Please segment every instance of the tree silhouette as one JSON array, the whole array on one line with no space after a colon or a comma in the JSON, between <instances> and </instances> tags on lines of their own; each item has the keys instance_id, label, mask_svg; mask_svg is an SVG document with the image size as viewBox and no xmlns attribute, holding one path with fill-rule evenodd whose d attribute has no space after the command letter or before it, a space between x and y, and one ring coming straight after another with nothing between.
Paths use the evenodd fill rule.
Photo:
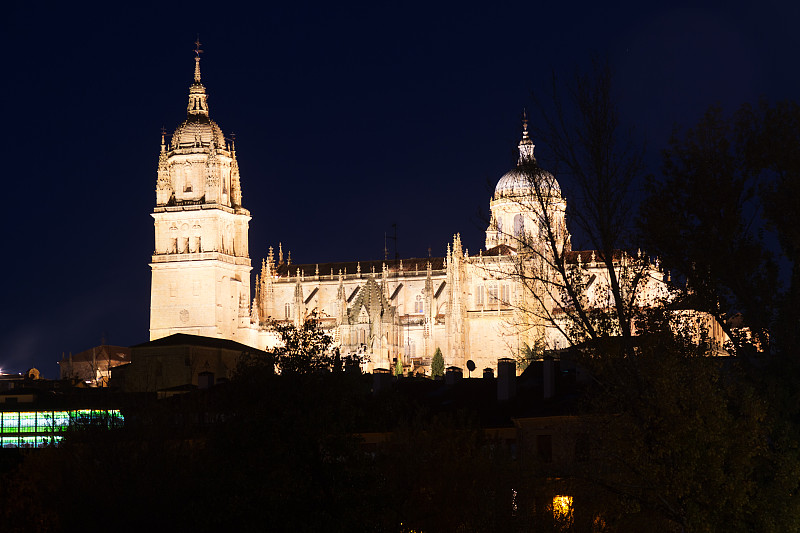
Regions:
<instances>
[{"instance_id":1,"label":"tree silhouette","mask_svg":"<svg viewBox=\"0 0 800 533\"><path fill-rule=\"evenodd\" d=\"M432 358L431 367L431 373L433 377L439 377L444 375L444 359L441 351L439 347L437 347Z\"/></svg>"}]
</instances>

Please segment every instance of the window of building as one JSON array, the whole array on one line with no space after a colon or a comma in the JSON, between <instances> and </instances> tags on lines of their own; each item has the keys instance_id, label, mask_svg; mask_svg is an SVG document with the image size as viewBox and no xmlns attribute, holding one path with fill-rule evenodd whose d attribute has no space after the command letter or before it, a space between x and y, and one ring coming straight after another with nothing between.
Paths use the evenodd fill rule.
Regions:
<instances>
[{"instance_id":1,"label":"window of building","mask_svg":"<svg viewBox=\"0 0 800 533\"><path fill-rule=\"evenodd\" d=\"M19 415L19 432L36 432L36 412L21 412Z\"/></svg>"},{"instance_id":2,"label":"window of building","mask_svg":"<svg viewBox=\"0 0 800 533\"><path fill-rule=\"evenodd\" d=\"M415 306L415 313L419 314L423 313L423 300L421 295L417 295L416 297Z\"/></svg>"},{"instance_id":3,"label":"window of building","mask_svg":"<svg viewBox=\"0 0 800 533\"><path fill-rule=\"evenodd\" d=\"M488 283L487 285L488 302L491 304L498 301L498 286L496 282Z\"/></svg>"},{"instance_id":4,"label":"window of building","mask_svg":"<svg viewBox=\"0 0 800 533\"><path fill-rule=\"evenodd\" d=\"M290 303L286 303L285 306L285 319L289 319L292 317L291 310L291 305Z\"/></svg>"},{"instance_id":5,"label":"window of building","mask_svg":"<svg viewBox=\"0 0 800 533\"><path fill-rule=\"evenodd\" d=\"M520 237L524 235L524 218L522 214L517 214L514 218L514 237Z\"/></svg>"},{"instance_id":6,"label":"window of building","mask_svg":"<svg viewBox=\"0 0 800 533\"><path fill-rule=\"evenodd\" d=\"M476 288L475 297L475 303L476 307L480 307L484 305L484 286L479 284Z\"/></svg>"},{"instance_id":7,"label":"window of building","mask_svg":"<svg viewBox=\"0 0 800 533\"><path fill-rule=\"evenodd\" d=\"M557 495L553 497L552 507L554 520L564 528L571 528L574 522L573 515L573 499L571 496L561 495Z\"/></svg>"},{"instance_id":8,"label":"window of building","mask_svg":"<svg viewBox=\"0 0 800 533\"><path fill-rule=\"evenodd\" d=\"M510 303L510 294L509 285L507 284L502 284L501 287L501 300L505 305L509 305Z\"/></svg>"}]
</instances>

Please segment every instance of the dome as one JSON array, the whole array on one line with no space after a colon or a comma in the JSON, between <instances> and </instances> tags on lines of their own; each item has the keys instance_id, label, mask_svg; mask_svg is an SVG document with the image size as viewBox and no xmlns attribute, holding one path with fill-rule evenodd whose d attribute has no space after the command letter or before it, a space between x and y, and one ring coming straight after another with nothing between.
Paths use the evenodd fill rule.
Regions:
<instances>
[{"instance_id":1,"label":"dome","mask_svg":"<svg viewBox=\"0 0 800 533\"><path fill-rule=\"evenodd\" d=\"M535 163L528 162L520 165L503 175L496 185L495 192L495 198L519 196L527 195L536 193L536 186L543 196L548 197L560 197L561 193L560 188L558 183L552 174L538 167Z\"/></svg>"},{"instance_id":2,"label":"dome","mask_svg":"<svg viewBox=\"0 0 800 533\"><path fill-rule=\"evenodd\" d=\"M529 136L527 115L523 110L523 136L518 146L519 156L517 167L503 175L497 184L495 190L495 198L508 197L516 197L540 193L543 197L557 198L561 197L561 191L558 183L552 174L539 167L534 156L534 145Z\"/></svg>"},{"instance_id":3,"label":"dome","mask_svg":"<svg viewBox=\"0 0 800 533\"><path fill-rule=\"evenodd\" d=\"M209 147L212 142L219 148L225 148L225 142L223 133L217 123L211 119L205 114L190 114L186 119L175 131L171 140L171 149L201 147Z\"/></svg>"}]
</instances>

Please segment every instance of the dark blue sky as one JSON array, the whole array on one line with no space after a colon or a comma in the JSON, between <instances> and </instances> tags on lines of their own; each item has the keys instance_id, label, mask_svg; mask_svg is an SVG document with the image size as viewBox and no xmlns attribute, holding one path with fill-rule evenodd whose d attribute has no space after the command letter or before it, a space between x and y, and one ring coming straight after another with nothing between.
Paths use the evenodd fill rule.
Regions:
<instances>
[{"instance_id":1,"label":"dark blue sky","mask_svg":"<svg viewBox=\"0 0 800 533\"><path fill-rule=\"evenodd\" d=\"M202 77L210 96L210 113L227 135L235 131L245 205L252 213L249 250L255 267L269 248L281 241L296 263L381 258L386 233L397 223L400 256L441 255L456 231L472 252L482 247L484 228L476 213L487 210L490 188L515 162L521 108L531 105L530 93L545 88L552 69L562 77L588 65L593 54L608 58L615 72L621 116L648 144L653 173L673 124L691 125L709 105L719 103L731 110L745 101L791 99L800 95L796 53L800 48L800 7L786 2L708 4L704 7L646 3L615 6L595 2L431 5L402 2L349 7L331 3L279 4L244 8L224 3L97 4L44 2L32 7L5 7L0 26L4 62L0 97L4 121L1 143L4 166L4 292L0 338L0 369L18 371L34 366L54 378L62 352L79 352L101 342L128 345L148 341L150 258L153 246L152 212L161 126L171 132L183 119L193 66L192 44L198 31L203 45Z\"/></svg>"}]
</instances>

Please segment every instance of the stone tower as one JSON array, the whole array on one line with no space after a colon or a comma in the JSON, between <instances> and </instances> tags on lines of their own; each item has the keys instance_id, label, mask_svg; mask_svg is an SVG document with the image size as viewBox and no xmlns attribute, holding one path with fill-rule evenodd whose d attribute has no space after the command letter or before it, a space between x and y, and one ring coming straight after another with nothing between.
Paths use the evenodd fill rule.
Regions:
<instances>
[{"instance_id":1,"label":"stone tower","mask_svg":"<svg viewBox=\"0 0 800 533\"><path fill-rule=\"evenodd\" d=\"M151 341L175 333L186 333L244 341L250 320L250 277L251 265L248 249L249 212L242 207L242 193L234 143L225 139L219 125L209 117L208 97L201 81L199 47L197 42L193 83L190 87L186 119L177 127L168 146L162 134L157 174L155 209L152 214L155 227L155 247L150 266L152 270L150 336Z\"/></svg>"},{"instance_id":2,"label":"stone tower","mask_svg":"<svg viewBox=\"0 0 800 533\"><path fill-rule=\"evenodd\" d=\"M551 173L539 167L534 156L534 145L529 135L527 115L523 112L523 127L522 138L518 146L519 157L517 166L502 176L498 182L493 196L490 201L491 221L486 231L485 245L487 250L500 245L506 245L521 253L533 251L544 253L540 246L547 238L548 229L554 233L553 238L558 244L559 252L570 249L570 237L566 227L565 218L566 204L557 181Z\"/></svg>"}]
</instances>

